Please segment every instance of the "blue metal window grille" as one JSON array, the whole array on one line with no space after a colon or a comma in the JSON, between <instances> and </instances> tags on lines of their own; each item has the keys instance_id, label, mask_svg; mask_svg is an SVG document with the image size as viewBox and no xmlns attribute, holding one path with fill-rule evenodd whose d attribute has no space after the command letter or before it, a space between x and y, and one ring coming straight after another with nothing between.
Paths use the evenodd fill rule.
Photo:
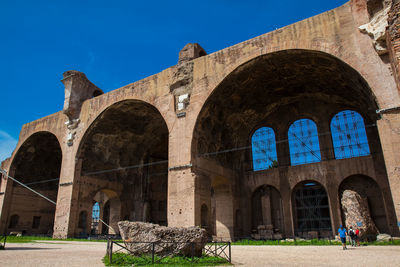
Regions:
<instances>
[{"instance_id":1,"label":"blue metal window grille","mask_svg":"<svg viewBox=\"0 0 400 267\"><path fill-rule=\"evenodd\" d=\"M263 170L271 168L275 166L277 162L276 143L275 139L275 135L273 129L268 127L263 127L254 132L252 139L252 145L253 167L254 171Z\"/></svg>"},{"instance_id":2,"label":"blue metal window grille","mask_svg":"<svg viewBox=\"0 0 400 267\"><path fill-rule=\"evenodd\" d=\"M318 134L316 124L312 120L308 119L301 119L294 122L290 127L288 133L288 140L289 144L291 165L298 165L317 162L321 162L321 157L319 143Z\"/></svg>"},{"instance_id":3,"label":"blue metal window grille","mask_svg":"<svg viewBox=\"0 0 400 267\"><path fill-rule=\"evenodd\" d=\"M368 141L366 133L364 121L361 115L354 111L347 110L340 112L334 116L331 122L331 131L335 155L335 159L342 159L362 156L369 155L370 153Z\"/></svg>"},{"instance_id":4,"label":"blue metal window grille","mask_svg":"<svg viewBox=\"0 0 400 267\"><path fill-rule=\"evenodd\" d=\"M99 203L97 202L93 205L92 214L92 221L93 223L97 223L99 222L100 210Z\"/></svg>"}]
</instances>

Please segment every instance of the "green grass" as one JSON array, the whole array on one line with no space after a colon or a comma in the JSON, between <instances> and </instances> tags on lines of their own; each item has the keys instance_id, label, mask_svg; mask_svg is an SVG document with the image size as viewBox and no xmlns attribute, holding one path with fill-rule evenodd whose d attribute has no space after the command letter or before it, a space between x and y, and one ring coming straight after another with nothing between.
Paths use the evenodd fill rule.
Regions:
<instances>
[{"instance_id":1,"label":"green grass","mask_svg":"<svg viewBox=\"0 0 400 267\"><path fill-rule=\"evenodd\" d=\"M400 240L393 240L391 241L380 241L364 242L360 242L360 244L365 245L375 245L379 246L386 245L400 245Z\"/></svg>"},{"instance_id":2,"label":"green grass","mask_svg":"<svg viewBox=\"0 0 400 267\"><path fill-rule=\"evenodd\" d=\"M335 245L341 245L341 242L336 240L313 239L311 240L299 240L295 241L273 240L241 240L233 242L232 241L232 245L270 245L293 246L306 246L315 245L320 246ZM361 245L400 245L400 240L394 240L392 241L388 241L382 242L384 241L377 242L379 241L369 242L361 242Z\"/></svg>"},{"instance_id":3,"label":"green grass","mask_svg":"<svg viewBox=\"0 0 400 267\"><path fill-rule=\"evenodd\" d=\"M210 266L231 265L228 261L218 257L204 256L200 258L195 257L193 263L191 258L180 256L167 257L162 259L158 262L159 257L155 256L155 262L157 261L158 263L152 265L152 260L151 256L136 257L125 253L113 253L112 258L112 264L110 264L108 256L103 257L103 261L106 266L151 266Z\"/></svg>"},{"instance_id":4,"label":"green grass","mask_svg":"<svg viewBox=\"0 0 400 267\"><path fill-rule=\"evenodd\" d=\"M49 237L26 236L16 237L18 236L7 236L7 238L6 242L9 243L28 243L40 241L44 240L55 241L76 241L95 242L107 242L107 240L93 240L74 238L60 239L56 239Z\"/></svg>"},{"instance_id":5,"label":"green grass","mask_svg":"<svg viewBox=\"0 0 400 267\"><path fill-rule=\"evenodd\" d=\"M321 240L315 239L311 239L313 240L304 240L293 242L295 241L274 240L243 240L232 242L232 245L275 245L288 246L292 246L299 245L297 246L317 245L323 246L328 245L338 245L342 244L338 241L331 240L331 241L327 240L319 239Z\"/></svg>"}]
</instances>

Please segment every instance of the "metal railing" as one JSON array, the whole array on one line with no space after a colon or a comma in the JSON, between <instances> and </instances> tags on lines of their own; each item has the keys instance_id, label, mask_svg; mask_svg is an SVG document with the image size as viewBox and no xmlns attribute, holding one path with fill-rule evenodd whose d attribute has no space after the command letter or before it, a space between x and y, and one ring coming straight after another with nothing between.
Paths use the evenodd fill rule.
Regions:
<instances>
[{"instance_id":1,"label":"metal railing","mask_svg":"<svg viewBox=\"0 0 400 267\"><path fill-rule=\"evenodd\" d=\"M194 263L200 259L206 256L211 256L220 258L227 261L227 262L231 263L231 242L209 242L203 247L201 256L196 255L195 247L202 244L193 242L161 242L163 241L155 242L131 242L115 241L109 238L107 245L106 255L109 260L110 265L113 260L113 254L120 252L127 253L134 255L139 254L136 252L131 250L128 245L133 244L140 246L140 250L144 252L137 257L151 257L151 264L162 264L162 259L169 257L182 255L178 252L174 252L177 250L169 249L167 253L160 254L156 252L163 248L167 248L173 246L171 245L185 244L190 246L190 253L185 257L189 262Z\"/></svg>"},{"instance_id":2,"label":"metal railing","mask_svg":"<svg viewBox=\"0 0 400 267\"><path fill-rule=\"evenodd\" d=\"M0 249L4 249L5 247L7 236L8 235L3 235L1 236L0 237ZM2 243L4 244L1 244Z\"/></svg>"}]
</instances>

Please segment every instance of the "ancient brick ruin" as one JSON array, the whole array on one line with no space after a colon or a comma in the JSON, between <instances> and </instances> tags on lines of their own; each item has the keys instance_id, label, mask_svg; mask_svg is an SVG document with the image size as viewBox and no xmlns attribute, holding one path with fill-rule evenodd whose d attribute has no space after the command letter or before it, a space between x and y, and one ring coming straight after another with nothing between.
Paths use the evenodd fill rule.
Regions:
<instances>
[{"instance_id":1,"label":"ancient brick ruin","mask_svg":"<svg viewBox=\"0 0 400 267\"><path fill-rule=\"evenodd\" d=\"M105 94L79 71L64 72L65 97L64 110L24 125L15 152L0 166L11 176L56 201L56 206L25 189L3 175L0 187L0 233L16 231L28 234L49 234L62 238L89 234L118 232L117 222L124 220L149 222L171 226L202 226L210 235L223 239L258 238L265 239L296 236L309 237L331 236L345 220L341 204L343 192L350 189L367 201L370 216L380 233L399 235L400 209L400 142L399 1L351 0L343 6L208 55L198 44L188 44L180 51L177 65L151 76ZM106 228L92 217L94 207L101 219L113 228Z\"/></svg>"}]
</instances>

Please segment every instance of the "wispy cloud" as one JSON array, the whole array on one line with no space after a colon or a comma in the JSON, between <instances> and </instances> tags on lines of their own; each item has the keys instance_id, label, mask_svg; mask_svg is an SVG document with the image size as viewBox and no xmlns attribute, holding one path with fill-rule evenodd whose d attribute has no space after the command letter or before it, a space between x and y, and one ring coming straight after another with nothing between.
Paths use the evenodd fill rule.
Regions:
<instances>
[{"instance_id":1,"label":"wispy cloud","mask_svg":"<svg viewBox=\"0 0 400 267\"><path fill-rule=\"evenodd\" d=\"M15 149L17 142L17 140L15 139L6 132L0 130L0 162L11 156L12 151Z\"/></svg>"}]
</instances>

